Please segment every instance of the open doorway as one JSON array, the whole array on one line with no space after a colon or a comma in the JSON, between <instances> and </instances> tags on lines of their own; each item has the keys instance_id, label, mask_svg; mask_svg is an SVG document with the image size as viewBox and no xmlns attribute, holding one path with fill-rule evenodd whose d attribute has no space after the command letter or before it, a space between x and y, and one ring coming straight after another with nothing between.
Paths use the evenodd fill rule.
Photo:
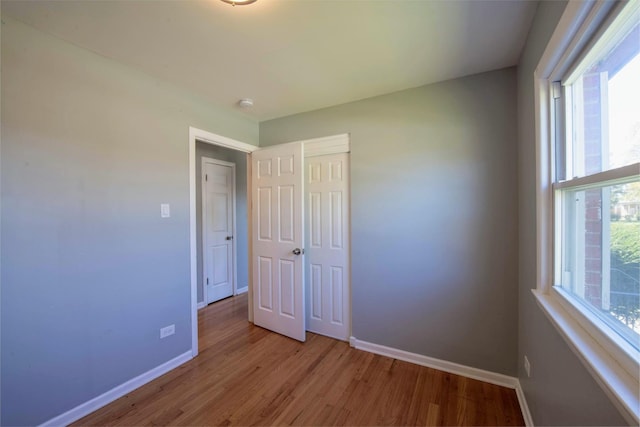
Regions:
<instances>
[{"instance_id":1,"label":"open doorway","mask_svg":"<svg viewBox=\"0 0 640 427\"><path fill-rule=\"evenodd\" d=\"M250 208L250 187L246 185L250 167L247 155L258 147L196 128L189 127L189 193L190 207L189 211L190 237L190 261L191 327L191 348L192 358L199 354L198 337L198 306L204 306L202 247L202 158L206 157L231 159L236 164L234 176L236 181L236 196L238 192L244 192L243 202L237 203L234 215L237 228L243 228L243 224L247 224L239 234L236 228L235 235L242 234L236 238L247 243L243 248L236 248L236 264L238 271L236 278L235 293L244 291L251 280L251 273L248 267L248 256L250 249L250 243L247 238L251 233L251 224L248 220L247 212ZM244 268L240 258L242 254L247 261ZM248 320L252 322L252 314L249 310ZM249 305L251 302L251 293L248 292ZM245 167L237 167L238 164ZM241 213L244 208L244 214Z\"/></svg>"}]
</instances>

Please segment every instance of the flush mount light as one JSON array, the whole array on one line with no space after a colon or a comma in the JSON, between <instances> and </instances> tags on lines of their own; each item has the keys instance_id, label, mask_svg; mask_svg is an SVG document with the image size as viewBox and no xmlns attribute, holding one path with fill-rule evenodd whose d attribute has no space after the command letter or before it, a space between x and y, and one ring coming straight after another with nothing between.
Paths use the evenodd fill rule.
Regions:
<instances>
[{"instance_id":1,"label":"flush mount light","mask_svg":"<svg viewBox=\"0 0 640 427\"><path fill-rule=\"evenodd\" d=\"M257 1L258 0L220 0L226 3L233 5L231 6L240 5L245 5L253 3Z\"/></svg>"}]
</instances>

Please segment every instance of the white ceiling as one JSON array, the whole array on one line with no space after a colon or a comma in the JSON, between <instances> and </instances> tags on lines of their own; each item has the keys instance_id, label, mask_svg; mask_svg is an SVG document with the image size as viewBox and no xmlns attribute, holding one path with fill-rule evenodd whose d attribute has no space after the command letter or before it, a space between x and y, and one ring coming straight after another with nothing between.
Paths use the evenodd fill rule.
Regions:
<instances>
[{"instance_id":1,"label":"white ceiling","mask_svg":"<svg viewBox=\"0 0 640 427\"><path fill-rule=\"evenodd\" d=\"M35 1L3 1L1 12L43 31L199 94L219 106L237 108L237 100L246 97L253 98L256 106L244 113L260 121L339 104L458 77L516 65L537 5L531 1L333 0L259 0L252 5L234 7L219 0Z\"/></svg>"}]
</instances>

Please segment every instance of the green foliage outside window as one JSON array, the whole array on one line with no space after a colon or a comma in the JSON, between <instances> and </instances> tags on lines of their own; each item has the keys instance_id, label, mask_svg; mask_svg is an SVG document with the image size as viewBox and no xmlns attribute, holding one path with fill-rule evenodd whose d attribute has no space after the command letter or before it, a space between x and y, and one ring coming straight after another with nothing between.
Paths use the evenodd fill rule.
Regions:
<instances>
[{"instance_id":1,"label":"green foliage outside window","mask_svg":"<svg viewBox=\"0 0 640 427\"><path fill-rule=\"evenodd\" d=\"M611 314L622 321L631 328L635 330L640 320L640 222L611 221L611 286L610 309Z\"/></svg>"}]
</instances>

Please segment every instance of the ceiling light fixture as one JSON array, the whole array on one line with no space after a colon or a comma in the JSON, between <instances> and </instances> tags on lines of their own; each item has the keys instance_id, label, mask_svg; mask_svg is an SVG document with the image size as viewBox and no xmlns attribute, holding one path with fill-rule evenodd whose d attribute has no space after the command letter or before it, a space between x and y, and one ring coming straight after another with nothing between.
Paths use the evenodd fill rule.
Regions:
<instances>
[{"instance_id":1,"label":"ceiling light fixture","mask_svg":"<svg viewBox=\"0 0 640 427\"><path fill-rule=\"evenodd\" d=\"M220 0L226 3L233 5L231 6L240 5L247 5L255 2L258 0Z\"/></svg>"}]
</instances>

